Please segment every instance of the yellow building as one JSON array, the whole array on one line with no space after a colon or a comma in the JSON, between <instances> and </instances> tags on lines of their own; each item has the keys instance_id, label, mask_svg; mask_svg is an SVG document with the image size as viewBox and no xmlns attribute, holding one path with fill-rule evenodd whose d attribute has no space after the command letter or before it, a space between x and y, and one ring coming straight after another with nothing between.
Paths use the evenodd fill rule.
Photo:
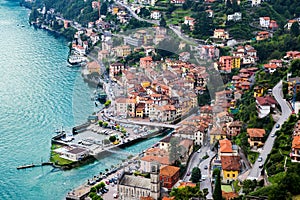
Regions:
<instances>
[{"instance_id":1,"label":"yellow building","mask_svg":"<svg viewBox=\"0 0 300 200\"><path fill-rule=\"evenodd\" d=\"M260 86L256 86L254 89L254 97L262 97L264 92L264 88Z\"/></svg>"},{"instance_id":2,"label":"yellow building","mask_svg":"<svg viewBox=\"0 0 300 200\"><path fill-rule=\"evenodd\" d=\"M241 58L236 56L237 57L232 57L232 68L235 68L239 69L240 67L241 62Z\"/></svg>"},{"instance_id":3,"label":"yellow building","mask_svg":"<svg viewBox=\"0 0 300 200\"><path fill-rule=\"evenodd\" d=\"M139 103L136 107L136 113L135 117L142 117L140 118L144 117L144 113L145 105L144 103Z\"/></svg>"},{"instance_id":4,"label":"yellow building","mask_svg":"<svg viewBox=\"0 0 300 200\"><path fill-rule=\"evenodd\" d=\"M113 7L112 12L114 15L118 13L119 11L119 7Z\"/></svg>"},{"instance_id":5,"label":"yellow building","mask_svg":"<svg viewBox=\"0 0 300 200\"><path fill-rule=\"evenodd\" d=\"M226 138L226 132L220 128L213 127L211 131L210 132L210 144L213 144L218 141Z\"/></svg>"},{"instance_id":6,"label":"yellow building","mask_svg":"<svg viewBox=\"0 0 300 200\"><path fill-rule=\"evenodd\" d=\"M223 182L228 183L229 183L232 181L236 180L240 171L241 165L240 161L240 157L238 156L221 156L222 173L223 177Z\"/></svg>"},{"instance_id":7,"label":"yellow building","mask_svg":"<svg viewBox=\"0 0 300 200\"><path fill-rule=\"evenodd\" d=\"M143 81L141 84L142 87L145 88L150 87L151 83L148 81Z\"/></svg>"}]
</instances>

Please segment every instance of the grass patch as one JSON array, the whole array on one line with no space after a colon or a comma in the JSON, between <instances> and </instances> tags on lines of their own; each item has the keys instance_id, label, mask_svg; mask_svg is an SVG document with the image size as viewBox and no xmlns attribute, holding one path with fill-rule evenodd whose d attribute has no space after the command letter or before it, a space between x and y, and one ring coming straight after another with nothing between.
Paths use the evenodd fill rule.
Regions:
<instances>
[{"instance_id":1,"label":"grass patch","mask_svg":"<svg viewBox=\"0 0 300 200\"><path fill-rule=\"evenodd\" d=\"M269 176L269 180L272 184L276 184L277 182L277 184L281 182L285 175L285 172L279 172L279 173L274 175L270 177Z\"/></svg>"},{"instance_id":2,"label":"grass patch","mask_svg":"<svg viewBox=\"0 0 300 200\"><path fill-rule=\"evenodd\" d=\"M221 185L221 190L225 192L233 192L231 185Z\"/></svg>"},{"instance_id":3,"label":"grass patch","mask_svg":"<svg viewBox=\"0 0 300 200\"><path fill-rule=\"evenodd\" d=\"M66 159L61 158L60 155L54 152L52 152L51 155L50 161L56 164L61 166L65 165L69 165L70 164L74 162Z\"/></svg>"},{"instance_id":4,"label":"grass patch","mask_svg":"<svg viewBox=\"0 0 300 200\"><path fill-rule=\"evenodd\" d=\"M257 152L249 151L248 155L247 156L248 159L253 165L257 159L259 155L259 153Z\"/></svg>"},{"instance_id":5,"label":"grass patch","mask_svg":"<svg viewBox=\"0 0 300 200\"><path fill-rule=\"evenodd\" d=\"M52 144L51 146L51 150L53 150L57 149L61 147L61 145L56 144Z\"/></svg>"},{"instance_id":6,"label":"grass patch","mask_svg":"<svg viewBox=\"0 0 300 200\"><path fill-rule=\"evenodd\" d=\"M235 192L239 192L241 188L241 186L239 186L239 181L237 180L233 182L233 185Z\"/></svg>"}]
</instances>

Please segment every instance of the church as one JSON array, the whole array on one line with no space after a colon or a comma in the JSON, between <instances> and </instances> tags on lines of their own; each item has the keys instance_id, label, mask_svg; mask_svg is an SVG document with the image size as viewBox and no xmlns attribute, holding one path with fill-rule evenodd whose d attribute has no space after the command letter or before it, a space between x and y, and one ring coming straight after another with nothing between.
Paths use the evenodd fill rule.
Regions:
<instances>
[{"instance_id":1,"label":"church","mask_svg":"<svg viewBox=\"0 0 300 200\"><path fill-rule=\"evenodd\" d=\"M140 200L142 196L143 197L150 197L156 200L160 198L160 192L161 186L159 178L159 165L155 164L154 163L151 167L150 178L146 178L141 176L136 176L132 174L124 173L122 175L120 179L117 187L120 200Z\"/></svg>"}]
</instances>

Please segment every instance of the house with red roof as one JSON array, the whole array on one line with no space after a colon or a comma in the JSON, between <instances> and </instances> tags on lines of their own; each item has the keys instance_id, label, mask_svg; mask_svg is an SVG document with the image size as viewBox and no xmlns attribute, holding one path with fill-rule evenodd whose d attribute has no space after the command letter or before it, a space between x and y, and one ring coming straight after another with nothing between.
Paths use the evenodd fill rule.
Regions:
<instances>
[{"instance_id":1,"label":"house with red roof","mask_svg":"<svg viewBox=\"0 0 300 200\"><path fill-rule=\"evenodd\" d=\"M277 103L275 99L273 97L269 96L264 96L266 97L256 97L256 106L259 118L263 118L267 116L270 113L271 109L274 109Z\"/></svg>"},{"instance_id":2,"label":"house with red roof","mask_svg":"<svg viewBox=\"0 0 300 200\"><path fill-rule=\"evenodd\" d=\"M275 72L277 68L277 65L275 64L264 64L264 67L265 71L271 74Z\"/></svg>"},{"instance_id":3,"label":"house with red roof","mask_svg":"<svg viewBox=\"0 0 300 200\"><path fill-rule=\"evenodd\" d=\"M295 135L292 141L292 150L290 154L291 160L293 162L300 162L300 135L296 135L296 137Z\"/></svg>"},{"instance_id":4,"label":"house with red roof","mask_svg":"<svg viewBox=\"0 0 300 200\"><path fill-rule=\"evenodd\" d=\"M260 31L262 32L258 32L256 38L257 41L259 41L267 39L272 36L270 34L268 31Z\"/></svg>"},{"instance_id":5,"label":"house with red roof","mask_svg":"<svg viewBox=\"0 0 300 200\"><path fill-rule=\"evenodd\" d=\"M152 66L153 62L153 60L151 56L147 56L147 57L140 58L140 67L143 68L148 68Z\"/></svg>"},{"instance_id":6,"label":"house with red roof","mask_svg":"<svg viewBox=\"0 0 300 200\"><path fill-rule=\"evenodd\" d=\"M159 178L160 182L161 181L163 187L168 188L166 189L171 189L178 181L180 177L180 168L173 166L165 166L160 169Z\"/></svg>"},{"instance_id":7,"label":"house with red roof","mask_svg":"<svg viewBox=\"0 0 300 200\"><path fill-rule=\"evenodd\" d=\"M264 136L266 133L267 132L263 129L257 128L249 128L247 129L248 139L248 143L249 143L251 148L254 147L260 147L264 145L264 139L263 141Z\"/></svg>"},{"instance_id":8,"label":"house with red roof","mask_svg":"<svg viewBox=\"0 0 300 200\"><path fill-rule=\"evenodd\" d=\"M226 183L230 183L232 181L236 180L240 171L241 171L241 167L240 156L221 156L221 158L222 174L223 180L222 181Z\"/></svg>"}]
</instances>

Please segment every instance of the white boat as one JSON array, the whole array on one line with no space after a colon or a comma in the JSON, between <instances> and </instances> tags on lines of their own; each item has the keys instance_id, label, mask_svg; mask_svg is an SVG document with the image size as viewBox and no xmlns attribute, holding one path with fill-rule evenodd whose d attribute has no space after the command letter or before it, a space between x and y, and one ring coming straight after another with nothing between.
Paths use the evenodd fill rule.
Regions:
<instances>
[{"instance_id":1,"label":"white boat","mask_svg":"<svg viewBox=\"0 0 300 200\"><path fill-rule=\"evenodd\" d=\"M69 55L68 61L71 65L75 65L86 61L87 60L86 57L79 56L75 55L71 55L70 57Z\"/></svg>"}]
</instances>

